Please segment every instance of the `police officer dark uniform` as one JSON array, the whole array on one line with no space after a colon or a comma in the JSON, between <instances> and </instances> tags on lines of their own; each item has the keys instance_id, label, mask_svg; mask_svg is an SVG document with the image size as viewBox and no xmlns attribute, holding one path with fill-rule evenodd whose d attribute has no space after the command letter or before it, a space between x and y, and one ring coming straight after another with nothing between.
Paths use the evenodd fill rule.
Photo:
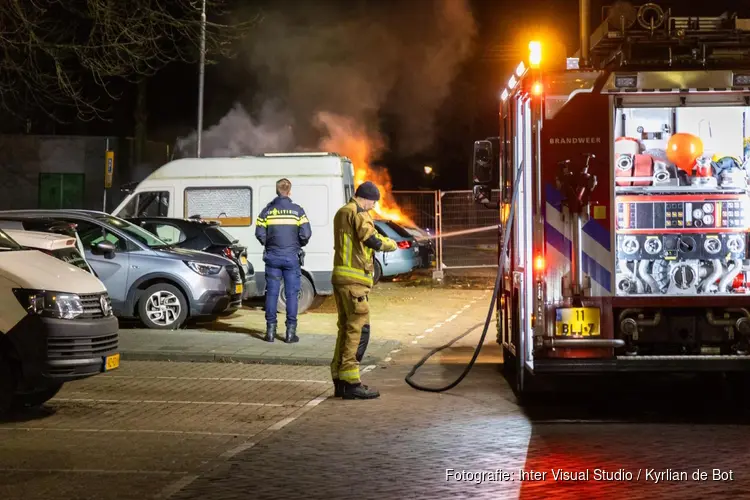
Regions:
<instances>
[{"instance_id":1,"label":"police officer dark uniform","mask_svg":"<svg viewBox=\"0 0 750 500\"><path fill-rule=\"evenodd\" d=\"M379 251L389 252L398 249L394 241L379 234L368 212L381 197L376 185L368 181L358 187L353 198L337 212L334 218L334 266L332 280L338 313L338 335L331 367L331 373L335 388L335 396L347 399L370 399L379 397L379 392L361 383L359 366L369 342L370 333L369 294L373 285L374 252Z\"/></svg>"},{"instance_id":2,"label":"police officer dark uniform","mask_svg":"<svg viewBox=\"0 0 750 500\"><path fill-rule=\"evenodd\" d=\"M286 311L286 333L285 342L291 343L300 341L296 334L297 323L298 297L301 284L301 262L303 253L302 249L311 239L311 226L303 208L290 200L291 182L285 178L279 180L276 184L277 197L262 210L256 221L256 237L264 247L264 255L266 287L265 309L266 325L266 341L273 343L277 328L277 307L282 279L285 287Z\"/></svg>"}]
</instances>

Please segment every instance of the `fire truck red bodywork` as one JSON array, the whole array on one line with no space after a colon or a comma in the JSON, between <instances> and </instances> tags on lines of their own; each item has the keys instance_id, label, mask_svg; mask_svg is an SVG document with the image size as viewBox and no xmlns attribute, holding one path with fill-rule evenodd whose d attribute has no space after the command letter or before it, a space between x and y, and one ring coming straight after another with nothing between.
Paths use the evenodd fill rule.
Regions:
<instances>
[{"instance_id":1,"label":"fire truck red bodywork","mask_svg":"<svg viewBox=\"0 0 750 500\"><path fill-rule=\"evenodd\" d=\"M505 361L523 380L524 374L623 371L750 371L750 297L743 277L750 269L748 260L729 289L681 295L650 288L651 293L629 294L618 288L623 280L618 241L622 235L658 238L668 234L715 238L740 234L746 244L750 220L741 227L725 226L718 222L707 227L658 226L621 227L638 204L702 203L706 200L750 202L748 185L728 190L693 189L690 183L671 191L646 181L628 181L617 169L616 137L628 140L617 121L632 109L672 109L671 133L680 132L675 116L680 108L711 107L743 107L750 119L750 75L742 86L740 66L699 70L678 70L668 63L624 72L634 83L623 89L616 69L544 71L521 64L503 93L500 117L500 219L505 225L515 188L519 190L507 255L500 255L504 274L498 304L498 342L503 348ZM594 333L561 331L561 311L575 311L568 288L571 268L571 230L557 177L560 162L568 160L574 165L583 166L587 155L593 155L588 170L598 180L591 197L581 235L581 268L588 284L582 307L599 310ZM699 268L693 279L709 285L715 276L705 268ZM747 142L750 137L743 113L742 126ZM636 267L644 259L629 262L636 277ZM642 164L634 169L637 177L645 171ZM642 137L661 136L646 130ZM750 33L744 35L743 43L750 44ZM725 263L739 258L725 255ZM731 263L721 269L732 271ZM750 155L745 152L747 169Z\"/></svg>"}]
</instances>

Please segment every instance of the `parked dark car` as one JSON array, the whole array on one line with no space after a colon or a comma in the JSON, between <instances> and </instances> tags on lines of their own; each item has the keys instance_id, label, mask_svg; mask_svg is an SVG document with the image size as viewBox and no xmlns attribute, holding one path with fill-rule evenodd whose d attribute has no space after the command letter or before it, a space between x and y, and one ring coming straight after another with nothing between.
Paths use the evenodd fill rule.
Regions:
<instances>
[{"instance_id":1,"label":"parked dark car","mask_svg":"<svg viewBox=\"0 0 750 500\"><path fill-rule=\"evenodd\" d=\"M239 244L237 239L221 228L218 222L193 218L187 219L160 217L134 217L125 219L156 235L163 241L176 247L202 251L228 258L238 265L244 285L244 298L248 298L251 288L255 286L254 268L247 258L247 248Z\"/></svg>"}]
</instances>

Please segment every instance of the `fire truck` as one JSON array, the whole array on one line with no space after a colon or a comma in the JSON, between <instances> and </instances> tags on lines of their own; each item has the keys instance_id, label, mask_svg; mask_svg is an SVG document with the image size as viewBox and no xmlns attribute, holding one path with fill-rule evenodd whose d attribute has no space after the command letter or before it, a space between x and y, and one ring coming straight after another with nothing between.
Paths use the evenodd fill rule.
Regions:
<instances>
[{"instance_id":1,"label":"fire truck","mask_svg":"<svg viewBox=\"0 0 750 500\"><path fill-rule=\"evenodd\" d=\"M679 17L653 3L637 5L621 2L603 10L601 26L591 32L589 1L580 1L580 50L564 61L546 61L543 40L530 42L528 57L519 63L500 95L500 137L474 142L473 165L475 202L497 209L502 227L510 227L506 241L500 236L499 267L502 273L497 300L497 337L514 390L523 393L532 382L549 374L593 374L607 372L723 372L743 376L750 372L750 261L748 256L750 141L750 20L727 14L716 17ZM491 200L496 188L500 199Z\"/></svg>"}]
</instances>

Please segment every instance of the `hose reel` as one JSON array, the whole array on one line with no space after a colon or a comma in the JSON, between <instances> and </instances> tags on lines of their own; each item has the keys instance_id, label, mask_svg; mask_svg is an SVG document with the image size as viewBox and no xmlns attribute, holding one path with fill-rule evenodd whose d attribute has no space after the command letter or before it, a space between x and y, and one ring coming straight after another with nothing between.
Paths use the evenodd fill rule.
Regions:
<instances>
[{"instance_id":1,"label":"hose reel","mask_svg":"<svg viewBox=\"0 0 750 500\"><path fill-rule=\"evenodd\" d=\"M638 9L637 18L639 24L645 29L653 31L662 26L665 20L665 14L663 10L659 5L652 3L648 3L643 5Z\"/></svg>"}]
</instances>

